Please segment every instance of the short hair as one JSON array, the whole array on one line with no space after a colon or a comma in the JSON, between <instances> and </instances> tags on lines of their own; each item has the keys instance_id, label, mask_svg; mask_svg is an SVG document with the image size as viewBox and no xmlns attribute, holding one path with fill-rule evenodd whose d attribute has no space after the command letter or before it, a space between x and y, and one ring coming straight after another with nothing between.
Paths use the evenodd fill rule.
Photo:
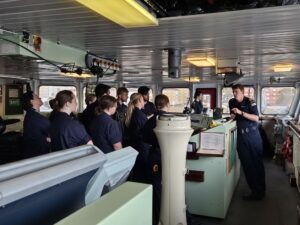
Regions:
<instances>
[{"instance_id":1,"label":"short hair","mask_svg":"<svg viewBox=\"0 0 300 225\"><path fill-rule=\"evenodd\" d=\"M20 101L21 99L21 103L23 110L27 111L29 109L33 107L32 102L31 104L31 100L33 100L34 96L33 97L33 93L32 91L28 91L22 95Z\"/></svg>"},{"instance_id":2,"label":"short hair","mask_svg":"<svg viewBox=\"0 0 300 225\"><path fill-rule=\"evenodd\" d=\"M91 101L92 102L96 100L93 99L96 99L96 95L94 94L87 94L85 100L86 105L89 105Z\"/></svg>"},{"instance_id":3,"label":"short hair","mask_svg":"<svg viewBox=\"0 0 300 225\"><path fill-rule=\"evenodd\" d=\"M96 113L99 114L105 110L106 109L108 109L114 106L117 102L116 98L112 96L106 95L102 96L99 100L98 98L98 104L96 109Z\"/></svg>"},{"instance_id":4,"label":"short hair","mask_svg":"<svg viewBox=\"0 0 300 225\"><path fill-rule=\"evenodd\" d=\"M63 90L59 92L58 92L55 97L58 109L62 109L67 102L72 102L72 101L75 96L72 91L68 90Z\"/></svg>"},{"instance_id":5,"label":"short hair","mask_svg":"<svg viewBox=\"0 0 300 225\"><path fill-rule=\"evenodd\" d=\"M201 91L196 89L195 93L194 94L194 99L198 97L198 96L202 94L202 92Z\"/></svg>"},{"instance_id":6,"label":"short hair","mask_svg":"<svg viewBox=\"0 0 300 225\"><path fill-rule=\"evenodd\" d=\"M125 87L119 87L117 90L117 96L118 96L124 93L128 93L129 92L127 88Z\"/></svg>"},{"instance_id":7,"label":"short hair","mask_svg":"<svg viewBox=\"0 0 300 225\"><path fill-rule=\"evenodd\" d=\"M244 86L240 84L234 84L236 85L232 85L232 90L239 89L243 92L244 92Z\"/></svg>"},{"instance_id":8,"label":"short hair","mask_svg":"<svg viewBox=\"0 0 300 225\"><path fill-rule=\"evenodd\" d=\"M99 98L103 96L103 95L108 93L108 92L111 87L107 85L99 83L95 88L95 93L97 98Z\"/></svg>"},{"instance_id":9,"label":"short hair","mask_svg":"<svg viewBox=\"0 0 300 225\"><path fill-rule=\"evenodd\" d=\"M138 88L138 93L142 94L143 95L147 95L150 89L151 88L149 88L145 86L142 86Z\"/></svg>"},{"instance_id":10,"label":"short hair","mask_svg":"<svg viewBox=\"0 0 300 225\"><path fill-rule=\"evenodd\" d=\"M155 99L155 105L158 110L162 109L163 108L169 104L169 99L166 95L162 94L160 94L156 96Z\"/></svg>"}]
</instances>

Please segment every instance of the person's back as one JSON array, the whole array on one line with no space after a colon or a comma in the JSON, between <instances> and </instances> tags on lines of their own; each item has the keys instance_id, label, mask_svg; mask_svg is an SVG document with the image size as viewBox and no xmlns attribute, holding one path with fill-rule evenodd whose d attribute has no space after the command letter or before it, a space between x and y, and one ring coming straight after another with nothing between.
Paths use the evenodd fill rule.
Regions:
<instances>
[{"instance_id":1,"label":"person's back","mask_svg":"<svg viewBox=\"0 0 300 225\"><path fill-rule=\"evenodd\" d=\"M118 122L110 117L115 113L116 109L117 101L114 97L110 96L104 96L100 98L99 105L97 108L97 116L92 122L90 130L91 130L91 136L95 145L102 151L105 153L108 153L122 148L122 133L120 128Z\"/></svg>"},{"instance_id":2,"label":"person's back","mask_svg":"<svg viewBox=\"0 0 300 225\"><path fill-rule=\"evenodd\" d=\"M80 117L82 123L89 134L90 134L89 128L92 121L96 116L96 108L98 104L98 101L96 101L92 103L88 105L87 105L86 109L83 111ZM98 100L104 95L109 95L110 93L110 86L103 84L98 84L95 88L95 93Z\"/></svg>"},{"instance_id":3,"label":"person's back","mask_svg":"<svg viewBox=\"0 0 300 225\"><path fill-rule=\"evenodd\" d=\"M74 95L71 91L64 90L60 92L55 96L58 102L58 111L52 123L50 128L51 146L51 151L57 151L70 148L75 147L86 144L93 144L83 125L78 121L72 118L70 115L73 112L75 112L77 105L76 99Z\"/></svg>"},{"instance_id":4,"label":"person's back","mask_svg":"<svg viewBox=\"0 0 300 225\"><path fill-rule=\"evenodd\" d=\"M140 110L144 105L144 101L142 95L138 93L131 94L131 99L128 106L128 110L125 121L126 129L128 140L129 145L136 149L139 153L134 167L132 171L133 175L133 181L140 182L147 182L147 168L146 166L148 158L149 146L144 142L142 133L144 126L147 122L147 118L145 114Z\"/></svg>"}]
</instances>

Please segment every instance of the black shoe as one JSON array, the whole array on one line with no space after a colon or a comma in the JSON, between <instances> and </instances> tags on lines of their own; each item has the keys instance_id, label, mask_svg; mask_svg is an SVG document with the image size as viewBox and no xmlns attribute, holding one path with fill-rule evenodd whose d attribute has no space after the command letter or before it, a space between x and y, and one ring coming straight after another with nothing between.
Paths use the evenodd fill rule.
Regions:
<instances>
[{"instance_id":1,"label":"black shoe","mask_svg":"<svg viewBox=\"0 0 300 225\"><path fill-rule=\"evenodd\" d=\"M254 200L262 200L265 196L265 194L263 193L251 193L251 194L243 196L243 200L249 201Z\"/></svg>"}]
</instances>

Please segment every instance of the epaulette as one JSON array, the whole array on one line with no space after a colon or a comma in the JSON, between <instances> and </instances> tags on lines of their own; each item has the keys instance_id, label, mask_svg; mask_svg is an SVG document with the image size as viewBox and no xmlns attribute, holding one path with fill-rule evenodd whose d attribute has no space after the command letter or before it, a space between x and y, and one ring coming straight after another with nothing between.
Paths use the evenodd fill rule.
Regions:
<instances>
[{"instance_id":1,"label":"epaulette","mask_svg":"<svg viewBox=\"0 0 300 225\"><path fill-rule=\"evenodd\" d=\"M256 103L254 99L249 98L249 103L250 101L251 106L256 106Z\"/></svg>"}]
</instances>

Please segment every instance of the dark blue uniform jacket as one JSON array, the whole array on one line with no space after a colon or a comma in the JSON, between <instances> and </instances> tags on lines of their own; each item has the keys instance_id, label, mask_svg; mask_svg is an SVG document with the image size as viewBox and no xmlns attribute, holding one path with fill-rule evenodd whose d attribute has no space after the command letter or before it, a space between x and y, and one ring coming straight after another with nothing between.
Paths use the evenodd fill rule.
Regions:
<instances>
[{"instance_id":1,"label":"dark blue uniform jacket","mask_svg":"<svg viewBox=\"0 0 300 225\"><path fill-rule=\"evenodd\" d=\"M254 100L247 98L249 97L244 97L243 101L239 103L236 99L232 98L229 102L230 113L232 114L232 108L237 108L242 111L247 113L254 114L258 116L259 114L257 108L256 102ZM257 122L248 120L241 115L236 115L237 127L240 129L253 127L257 127Z\"/></svg>"},{"instance_id":2,"label":"dark blue uniform jacket","mask_svg":"<svg viewBox=\"0 0 300 225\"><path fill-rule=\"evenodd\" d=\"M71 117L66 113L62 112L57 112L54 120L51 125L50 129L51 145L51 149L52 151L56 151L70 148L82 145L87 144L87 142L91 140L84 127L80 122L76 120Z\"/></svg>"},{"instance_id":3,"label":"dark blue uniform jacket","mask_svg":"<svg viewBox=\"0 0 300 225\"><path fill-rule=\"evenodd\" d=\"M142 112L148 116L156 113L156 109L155 105L151 102L147 101L144 106L144 109L142 109Z\"/></svg>"},{"instance_id":4,"label":"dark blue uniform jacket","mask_svg":"<svg viewBox=\"0 0 300 225\"><path fill-rule=\"evenodd\" d=\"M127 111L127 107L124 103L120 104L118 101L117 106L117 107L116 111L121 114L124 114L125 115Z\"/></svg>"},{"instance_id":5,"label":"dark blue uniform jacket","mask_svg":"<svg viewBox=\"0 0 300 225\"><path fill-rule=\"evenodd\" d=\"M103 112L99 115L92 121L90 130L91 132L91 136L94 143L99 149L105 153L108 153L113 151L114 150L113 145L119 142L122 142L122 134L118 122L112 119L109 115L104 112Z\"/></svg>"},{"instance_id":6,"label":"dark blue uniform jacket","mask_svg":"<svg viewBox=\"0 0 300 225\"><path fill-rule=\"evenodd\" d=\"M89 130L92 120L96 117L96 113L95 110L98 104L98 102L96 101L94 102L86 107L86 108L82 113L81 117L81 121L83 124L86 130L89 134L91 134Z\"/></svg>"},{"instance_id":7,"label":"dark blue uniform jacket","mask_svg":"<svg viewBox=\"0 0 300 225\"><path fill-rule=\"evenodd\" d=\"M194 109L194 113L197 114L201 114L203 110L203 105L201 101L195 101L193 102L191 107Z\"/></svg>"},{"instance_id":8,"label":"dark blue uniform jacket","mask_svg":"<svg viewBox=\"0 0 300 225\"><path fill-rule=\"evenodd\" d=\"M32 108L31 108L26 111L26 113L23 125L23 140L24 156L25 158L37 156L42 154L49 153L50 148L50 144L46 140L49 135L50 122L48 119L41 115Z\"/></svg>"}]
</instances>

